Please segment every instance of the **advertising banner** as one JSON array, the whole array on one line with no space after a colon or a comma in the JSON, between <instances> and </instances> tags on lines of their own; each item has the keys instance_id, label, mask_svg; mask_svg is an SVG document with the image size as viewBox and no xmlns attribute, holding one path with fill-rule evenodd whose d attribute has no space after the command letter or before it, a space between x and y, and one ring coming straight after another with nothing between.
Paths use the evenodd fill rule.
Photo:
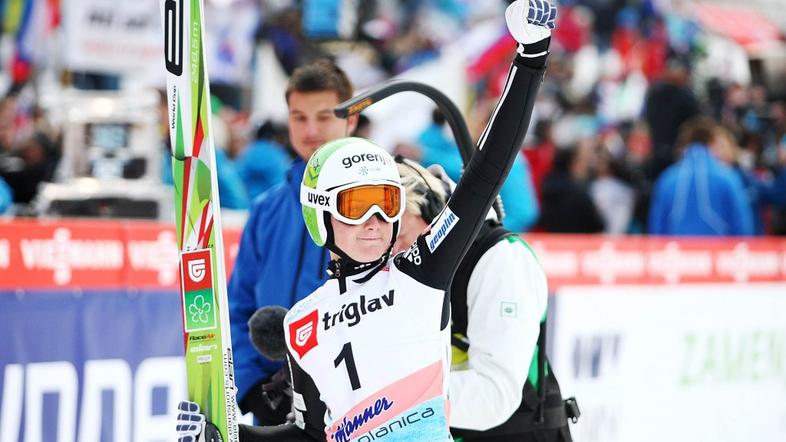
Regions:
<instances>
[{"instance_id":1,"label":"advertising banner","mask_svg":"<svg viewBox=\"0 0 786 442\"><path fill-rule=\"evenodd\" d=\"M64 2L62 11L63 19L65 65L71 70L103 71L113 73L133 71L156 71L163 72L163 46L161 42L161 25L158 0L70 0Z\"/></svg>"},{"instance_id":2,"label":"advertising banner","mask_svg":"<svg viewBox=\"0 0 786 442\"><path fill-rule=\"evenodd\" d=\"M17 220L12 222L0 222L0 290L15 290L74 288L141 288L178 290L180 285L177 244L174 227L153 222L131 221L118 222L114 221L39 222ZM231 274L232 264L237 253L240 234L240 230L224 230L226 271Z\"/></svg>"},{"instance_id":3,"label":"advertising banner","mask_svg":"<svg viewBox=\"0 0 786 442\"><path fill-rule=\"evenodd\" d=\"M786 321L782 318L786 307L786 282L779 284L729 284L661 286L562 287L556 297L556 320L551 357L564 395L577 397L582 413L581 419L572 429L575 440L586 442L651 442L667 440L729 442L786 440Z\"/></svg>"},{"instance_id":4,"label":"advertising banner","mask_svg":"<svg viewBox=\"0 0 786 442\"><path fill-rule=\"evenodd\" d=\"M174 441L175 404L186 397L182 310L179 292L180 280L175 230L167 225L146 222L88 221L65 222L16 220L0 223L0 332L5 338L0 345L0 442L83 441ZM237 251L239 231L224 232L232 246L227 247L226 263L231 263Z\"/></svg>"},{"instance_id":5,"label":"advertising banner","mask_svg":"<svg viewBox=\"0 0 786 442\"><path fill-rule=\"evenodd\" d=\"M786 440L786 293L786 239L686 239L637 237L526 235L546 272L554 295L550 321L550 357L565 396L576 396L584 415L573 427L574 440L588 442L684 440L714 441ZM168 224L138 221L0 220L0 334L6 338L0 341L0 442L83 441L172 441L175 403L186 397L182 308L179 297L180 271L174 228ZM239 245L240 229L224 229L225 260L229 276ZM197 300L204 293L201 285L188 285L201 323L214 320ZM195 263L189 271L198 276L205 270Z\"/></svg>"},{"instance_id":6,"label":"advertising banner","mask_svg":"<svg viewBox=\"0 0 786 442\"><path fill-rule=\"evenodd\" d=\"M186 396L179 293L175 291L121 290L90 290L72 289L59 291L0 292L0 330L4 337L0 354L0 440L4 442L81 441L174 441L175 405Z\"/></svg>"}]
</instances>

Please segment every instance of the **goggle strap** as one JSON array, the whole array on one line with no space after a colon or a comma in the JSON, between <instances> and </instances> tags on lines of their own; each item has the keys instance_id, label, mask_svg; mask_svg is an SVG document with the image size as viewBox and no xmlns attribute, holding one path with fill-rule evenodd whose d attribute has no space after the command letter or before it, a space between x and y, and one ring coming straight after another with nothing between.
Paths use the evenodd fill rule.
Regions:
<instances>
[{"instance_id":1,"label":"goggle strap","mask_svg":"<svg viewBox=\"0 0 786 442\"><path fill-rule=\"evenodd\" d=\"M301 184L300 195L300 199L303 204L310 207L328 210L335 205L331 198L335 198L335 194L331 192L326 192L311 188Z\"/></svg>"}]
</instances>

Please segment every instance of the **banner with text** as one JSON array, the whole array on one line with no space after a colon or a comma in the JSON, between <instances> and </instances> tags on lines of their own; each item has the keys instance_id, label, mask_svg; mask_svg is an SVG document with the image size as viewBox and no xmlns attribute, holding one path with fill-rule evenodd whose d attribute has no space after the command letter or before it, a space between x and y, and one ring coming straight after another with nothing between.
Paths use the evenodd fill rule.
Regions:
<instances>
[{"instance_id":1,"label":"banner with text","mask_svg":"<svg viewBox=\"0 0 786 442\"><path fill-rule=\"evenodd\" d=\"M586 442L651 442L667 440L729 442L786 440L786 338L786 321L782 318L786 307L786 285L782 284L729 284L662 286L562 287L556 295L556 320L551 356L564 396L577 396L582 413L581 419L572 429L575 440Z\"/></svg>"},{"instance_id":2,"label":"banner with text","mask_svg":"<svg viewBox=\"0 0 786 442\"><path fill-rule=\"evenodd\" d=\"M4 442L43 441L173 441L176 404L186 397L185 370L179 294L175 291L124 290L120 291L75 289L67 291L0 292L0 333L5 336L0 353L0 440Z\"/></svg>"},{"instance_id":3,"label":"banner with text","mask_svg":"<svg viewBox=\"0 0 786 442\"><path fill-rule=\"evenodd\" d=\"M786 325L780 313L786 311L786 239L678 239L674 238L526 235L548 276L551 289L555 291L551 358L566 396L576 395L584 415L573 429L578 441L710 440L715 441L786 440L786 372ZM0 220L0 334L7 337L0 349L0 441L171 441L174 404L185 397L178 255L174 228L168 224L136 221ZM227 271L231 274L241 235L239 229L224 230Z\"/></svg>"},{"instance_id":4,"label":"banner with text","mask_svg":"<svg viewBox=\"0 0 786 442\"><path fill-rule=\"evenodd\" d=\"M66 67L72 70L101 71L113 73L149 71L160 71L162 77L164 71L163 62L162 29L158 4L158 0L70 0L63 6L64 58Z\"/></svg>"}]
</instances>

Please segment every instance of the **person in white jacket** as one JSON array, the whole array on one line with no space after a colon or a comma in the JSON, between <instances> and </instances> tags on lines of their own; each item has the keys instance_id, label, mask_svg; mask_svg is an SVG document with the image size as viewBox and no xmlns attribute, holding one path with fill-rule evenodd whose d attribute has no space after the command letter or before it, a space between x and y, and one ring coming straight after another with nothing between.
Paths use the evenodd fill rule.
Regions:
<instances>
[{"instance_id":1,"label":"person in white jacket","mask_svg":"<svg viewBox=\"0 0 786 442\"><path fill-rule=\"evenodd\" d=\"M454 437L469 441L571 441L567 418L578 417L574 399L563 404L556 380L544 357L539 373L539 349L544 346L548 288L546 277L533 252L521 238L502 228L494 212L490 212L475 241L464 258L451 285L452 335L452 358L449 396L451 403L450 423ZM416 163L399 157L397 163L406 195L407 203L394 253L404 248L427 227L444 205L452 183L440 169L432 167L433 174ZM546 378L542 398L539 390L541 378Z\"/></svg>"}]
</instances>

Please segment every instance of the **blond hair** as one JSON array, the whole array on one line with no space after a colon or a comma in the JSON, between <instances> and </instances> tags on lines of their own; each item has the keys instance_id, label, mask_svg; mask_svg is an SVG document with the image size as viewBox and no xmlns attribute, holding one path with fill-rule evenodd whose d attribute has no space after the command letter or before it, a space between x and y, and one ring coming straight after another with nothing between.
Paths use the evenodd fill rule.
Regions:
<instances>
[{"instance_id":1,"label":"blond hair","mask_svg":"<svg viewBox=\"0 0 786 442\"><path fill-rule=\"evenodd\" d=\"M436 215L436 211L440 210L446 203L447 195L443 182L416 162L404 159L397 159L397 165L401 179L401 183L405 190L406 196L406 211L411 214L419 216L427 222L432 222L431 218Z\"/></svg>"}]
</instances>

